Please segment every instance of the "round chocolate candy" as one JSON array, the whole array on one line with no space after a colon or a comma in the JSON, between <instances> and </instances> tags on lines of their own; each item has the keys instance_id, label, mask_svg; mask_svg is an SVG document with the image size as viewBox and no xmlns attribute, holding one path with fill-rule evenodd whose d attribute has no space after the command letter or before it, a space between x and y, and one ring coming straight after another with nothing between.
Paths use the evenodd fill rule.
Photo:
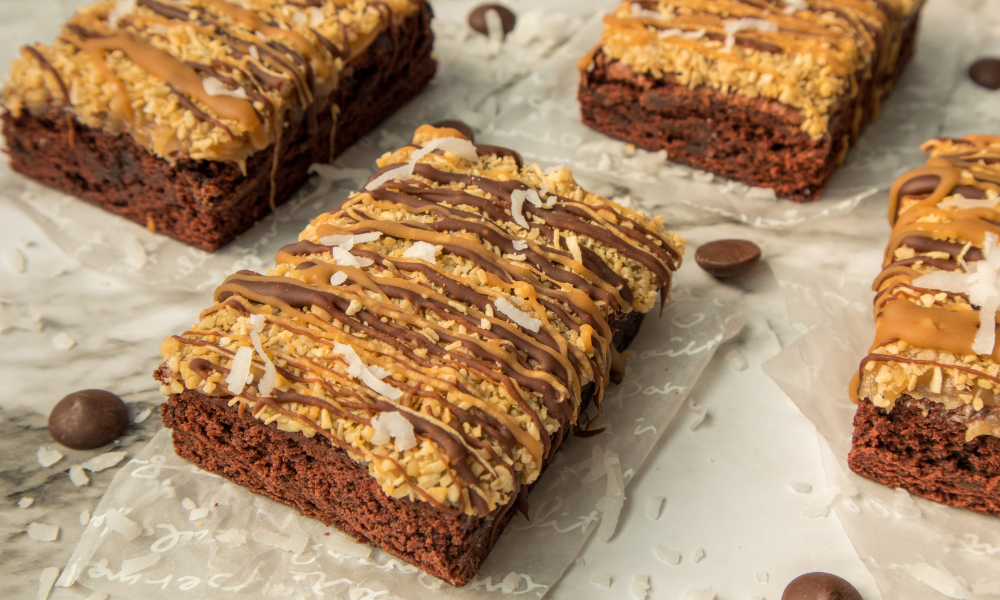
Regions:
<instances>
[{"instance_id":1,"label":"round chocolate candy","mask_svg":"<svg viewBox=\"0 0 1000 600\"><path fill-rule=\"evenodd\" d=\"M982 58L973 63L969 70L969 75L972 80L979 85L988 89L995 90L1000 89L1000 59L996 58Z\"/></svg>"},{"instance_id":2,"label":"round chocolate candy","mask_svg":"<svg viewBox=\"0 0 1000 600\"><path fill-rule=\"evenodd\" d=\"M474 30L484 35L488 35L487 14L491 10L496 12L499 16L501 20L504 36L514 29L516 22L516 15L509 9L499 4L485 4L477 6L469 15L468 20L469 26Z\"/></svg>"},{"instance_id":3,"label":"round chocolate candy","mask_svg":"<svg viewBox=\"0 0 1000 600\"><path fill-rule=\"evenodd\" d=\"M748 271L760 259L761 251L757 245L749 241L734 239L727 239L710 242L699 247L695 255L696 261L701 268L716 278L725 279L738 276Z\"/></svg>"},{"instance_id":4,"label":"round chocolate candy","mask_svg":"<svg viewBox=\"0 0 1000 600\"><path fill-rule=\"evenodd\" d=\"M97 448L108 444L119 438L128 426L130 420L128 410L125 404L118 396L104 390L84 390L69 394L58 403L51 411L48 420L49 433L56 442L71 449L83 450Z\"/></svg>"},{"instance_id":5,"label":"round chocolate candy","mask_svg":"<svg viewBox=\"0 0 1000 600\"><path fill-rule=\"evenodd\" d=\"M475 135L471 127L462 121L454 120L443 120L432 124L433 127L438 128L448 128L456 130L466 137L470 141L474 141Z\"/></svg>"},{"instance_id":6,"label":"round chocolate candy","mask_svg":"<svg viewBox=\"0 0 1000 600\"><path fill-rule=\"evenodd\" d=\"M828 573L816 572L801 575L787 585L780 600L863 600L862 596L854 586L842 578Z\"/></svg>"}]
</instances>

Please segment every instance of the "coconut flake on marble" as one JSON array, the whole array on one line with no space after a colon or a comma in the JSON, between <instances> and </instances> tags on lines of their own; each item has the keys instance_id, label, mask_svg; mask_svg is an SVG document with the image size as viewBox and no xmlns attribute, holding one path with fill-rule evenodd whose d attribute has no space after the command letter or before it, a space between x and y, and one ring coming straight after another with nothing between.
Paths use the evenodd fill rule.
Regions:
<instances>
[{"instance_id":1,"label":"coconut flake on marble","mask_svg":"<svg viewBox=\"0 0 1000 600\"><path fill-rule=\"evenodd\" d=\"M495 300L493 304L499 312L506 316L512 321L522 328L535 333L539 331L542 324L541 320L532 317L527 313L521 311L511 304L506 298L500 297Z\"/></svg>"},{"instance_id":2,"label":"coconut flake on marble","mask_svg":"<svg viewBox=\"0 0 1000 600\"><path fill-rule=\"evenodd\" d=\"M609 574L601 572L602 573L596 573L592 576L591 581L594 585L601 587L610 589L611 585L611 577Z\"/></svg>"},{"instance_id":3,"label":"coconut flake on marble","mask_svg":"<svg viewBox=\"0 0 1000 600\"><path fill-rule=\"evenodd\" d=\"M371 443L377 446L386 444L391 441L395 441L395 449L400 452L411 449L417 445L413 427L409 420L397 412L385 412L371 419L371 425L375 431Z\"/></svg>"},{"instance_id":4,"label":"coconut flake on marble","mask_svg":"<svg viewBox=\"0 0 1000 600\"><path fill-rule=\"evenodd\" d=\"M660 544L654 544L653 547L654 554L656 555L657 559L669 565L678 565L681 561L682 557L681 553L670 549Z\"/></svg>"},{"instance_id":5,"label":"coconut flake on marble","mask_svg":"<svg viewBox=\"0 0 1000 600\"><path fill-rule=\"evenodd\" d=\"M696 403L693 398L688 400L688 408L695 413L695 419L690 423L689 428L691 431L695 431L704 423L708 416L708 412L706 408Z\"/></svg>"},{"instance_id":6,"label":"coconut flake on marble","mask_svg":"<svg viewBox=\"0 0 1000 600\"><path fill-rule=\"evenodd\" d=\"M80 524L84 526L88 525L91 519L91 513L87 510L82 510L79 516L79 520Z\"/></svg>"},{"instance_id":7,"label":"coconut flake on marble","mask_svg":"<svg viewBox=\"0 0 1000 600\"><path fill-rule=\"evenodd\" d=\"M798 493L805 494L811 493L813 487L809 484L801 482L791 482L790 486L794 491Z\"/></svg>"},{"instance_id":8,"label":"coconut flake on marble","mask_svg":"<svg viewBox=\"0 0 1000 600\"><path fill-rule=\"evenodd\" d=\"M59 350L68 350L72 348L76 345L76 341L63 331L54 335L51 340L53 346Z\"/></svg>"},{"instance_id":9,"label":"coconut flake on marble","mask_svg":"<svg viewBox=\"0 0 1000 600\"><path fill-rule=\"evenodd\" d=\"M601 521L597 534L602 541L608 542L614 534L623 505L626 498L624 491L624 480L622 472L620 459L616 453L609 449L605 451L604 462L607 475L607 487L605 496L599 501L597 507L602 513Z\"/></svg>"},{"instance_id":10,"label":"coconut flake on marble","mask_svg":"<svg viewBox=\"0 0 1000 600\"><path fill-rule=\"evenodd\" d=\"M230 548L234 548L242 546L246 544L247 531L233 528L216 533L215 539L225 544Z\"/></svg>"},{"instance_id":11,"label":"coconut flake on marble","mask_svg":"<svg viewBox=\"0 0 1000 600\"><path fill-rule=\"evenodd\" d=\"M188 519L190 521L199 521L208 517L210 513L210 508L206 507L196 508L190 511Z\"/></svg>"},{"instance_id":12,"label":"coconut flake on marble","mask_svg":"<svg viewBox=\"0 0 1000 600\"><path fill-rule=\"evenodd\" d=\"M779 32L779 26L775 23L765 19L751 18L742 18L738 19L728 19L723 22L724 29L726 33L726 37L723 51L729 53L735 45L735 34L744 31L775 32Z\"/></svg>"},{"instance_id":13,"label":"coconut flake on marble","mask_svg":"<svg viewBox=\"0 0 1000 600\"><path fill-rule=\"evenodd\" d=\"M747 361L739 351L734 349L727 353L725 358L730 367L735 371L740 372L745 371L748 367Z\"/></svg>"},{"instance_id":14,"label":"coconut flake on marble","mask_svg":"<svg viewBox=\"0 0 1000 600\"><path fill-rule=\"evenodd\" d=\"M9 270L13 273L23 273L25 269L25 261L23 256L17 248L11 247L5 247L0 251L3 261L7 268Z\"/></svg>"},{"instance_id":15,"label":"coconut flake on marble","mask_svg":"<svg viewBox=\"0 0 1000 600\"><path fill-rule=\"evenodd\" d=\"M973 600L974 596L968 588L966 583L945 569L932 566L926 563L918 563L905 566L907 571L916 580L949 598L956 600Z\"/></svg>"},{"instance_id":16,"label":"coconut flake on marble","mask_svg":"<svg viewBox=\"0 0 1000 600\"><path fill-rule=\"evenodd\" d=\"M138 537L142 533L142 529L140 525L126 516L120 510L107 510L104 515L104 521L106 526L111 530L123 536L126 540L131 541Z\"/></svg>"},{"instance_id":17,"label":"coconut flake on marble","mask_svg":"<svg viewBox=\"0 0 1000 600\"><path fill-rule=\"evenodd\" d=\"M231 370L229 374L226 378L227 388L230 393L236 396L242 393L251 374L250 369L252 364L253 354L253 348L246 346L241 346L236 352L230 368Z\"/></svg>"},{"instance_id":18,"label":"coconut flake on marble","mask_svg":"<svg viewBox=\"0 0 1000 600\"><path fill-rule=\"evenodd\" d=\"M137 573L158 563L161 557L159 553L154 552L145 556L122 560L121 567L120 577L126 577Z\"/></svg>"},{"instance_id":19,"label":"coconut flake on marble","mask_svg":"<svg viewBox=\"0 0 1000 600\"><path fill-rule=\"evenodd\" d=\"M663 506L666 500L666 498L662 496L654 496L649 498L646 510L646 517L654 521L658 519Z\"/></svg>"},{"instance_id":20,"label":"coconut flake on marble","mask_svg":"<svg viewBox=\"0 0 1000 600\"><path fill-rule=\"evenodd\" d=\"M518 189L520 190L514 190L511 194L511 215L515 223L525 229L531 229L523 213L523 206L527 196L527 191Z\"/></svg>"},{"instance_id":21,"label":"coconut flake on marble","mask_svg":"<svg viewBox=\"0 0 1000 600\"><path fill-rule=\"evenodd\" d=\"M81 467L92 472L98 472L115 466L123 460L127 453L124 451L118 451L116 452L108 452L94 457L82 463Z\"/></svg>"},{"instance_id":22,"label":"coconut flake on marble","mask_svg":"<svg viewBox=\"0 0 1000 600\"><path fill-rule=\"evenodd\" d=\"M150 416L152 412L152 408L147 408L137 413L133 421L134 423L138 424L142 423Z\"/></svg>"},{"instance_id":23,"label":"coconut flake on marble","mask_svg":"<svg viewBox=\"0 0 1000 600\"><path fill-rule=\"evenodd\" d=\"M705 589L690 589L682 598L682 600L716 600L716 595L713 588L707 588Z\"/></svg>"},{"instance_id":24,"label":"coconut flake on marble","mask_svg":"<svg viewBox=\"0 0 1000 600\"><path fill-rule=\"evenodd\" d=\"M23 497L17 502L17 506L22 509L26 509L30 507L33 503L35 499L28 497Z\"/></svg>"},{"instance_id":25,"label":"coconut flake on marble","mask_svg":"<svg viewBox=\"0 0 1000 600\"><path fill-rule=\"evenodd\" d=\"M768 583L769 579L769 575L767 571L756 571L755 578L758 583L764 584Z\"/></svg>"},{"instance_id":26,"label":"coconut flake on marble","mask_svg":"<svg viewBox=\"0 0 1000 600\"><path fill-rule=\"evenodd\" d=\"M60 569L56 567L45 567L40 574L37 598L39 600L47 600L55 583L58 578L60 571Z\"/></svg>"},{"instance_id":27,"label":"coconut flake on marble","mask_svg":"<svg viewBox=\"0 0 1000 600\"><path fill-rule=\"evenodd\" d=\"M47 468L55 464L63 458L63 454L54 448L42 446L37 449L37 458L40 465Z\"/></svg>"},{"instance_id":28,"label":"coconut flake on marble","mask_svg":"<svg viewBox=\"0 0 1000 600\"><path fill-rule=\"evenodd\" d=\"M309 536L303 531L298 529L293 531L290 536L286 537L270 531L261 529L253 532L253 539L257 542L267 546L291 552L297 555L302 553L305 549L309 540Z\"/></svg>"},{"instance_id":29,"label":"coconut flake on marble","mask_svg":"<svg viewBox=\"0 0 1000 600\"><path fill-rule=\"evenodd\" d=\"M425 261L431 264L436 264L436 254L441 251L442 247L421 241L416 241L408 248L403 252L403 257L408 258L413 258Z\"/></svg>"},{"instance_id":30,"label":"coconut flake on marble","mask_svg":"<svg viewBox=\"0 0 1000 600\"><path fill-rule=\"evenodd\" d=\"M189 511L197 508L197 504L191 499L187 497L182 499L181 504L182 508Z\"/></svg>"},{"instance_id":31,"label":"coconut flake on marble","mask_svg":"<svg viewBox=\"0 0 1000 600\"><path fill-rule=\"evenodd\" d=\"M591 470L580 480L584 483L590 483L596 481L605 475L607 471L604 461L604 452L600 444L595 444L592 449L591 464Z\"/></svg>"},{"instance_id":32,"label":"coconut flake on marble","mask_svg":"<svg viewBox=\"0 0 1000 600\"><path fill-rule=\"evenodd\" d=\"M992 355L996 341L995 323L997 310L1000 309L1000 246L997 235L991 232L986 232L983 250L984 260L973 262L967 265L967 273L957 272L939 271L920 276L912 281L913 286L923 288L967 295L971 304L980 307L980 321L978 330L972 345L972 350L980 355Z\"/></svg>"},{"instance_id":33,"label":"coconut flake on marble","mask_svg":"<svg viewBox=\"0 0 1000 600\"><path fill-rule=\"evenodd\" d=\"M108 14L108 24L113 28L117 28L120 20L131 13L136 8L137 0L116 0Z\"/></svg>"},{"instance_id":34,"label":"coconut flake on marble","mask_svg":"<svg viewBox=\"0 0 1000 600\"><path fill-rule=\"evenodd\" d=\"M704 559L706 555L704 549L699 547L695 549L691 560L695 563L697 563Z\"/></svg>"},{"instance_id":35,"label":"coconut flake on marble","mask_svg":"<svg viewBox=\"0 0 1000 600\"><path fill-rule=\"evenodd\" d=\"M74 486L80 487L89 484L90 479L80 465L74 465L68 471L70 480Z\"/></svg>"},{"instance_id":36,"label":"coconut flake on marble","mask_svg":"<svg viewBox=\"0 0 1000 600\"><path fill-rule=\"evenodd\" d=\"M33 522L28 525L27 534L31 540L41 542L51 542L57 540L59 533L59 527L42 523Z\"/></svg>"},{"instance_id":37,"label":"coconut flake on marble","mask_svg":"<svg viewBox=\"0 0 1000 600\"><path fill-rule=\"evenodd\" d=\"M518 588L521 582L521 576L515 571L511 571L501 582L502 591L506 594L511 594Z\"/></svg>"}]
</instances>

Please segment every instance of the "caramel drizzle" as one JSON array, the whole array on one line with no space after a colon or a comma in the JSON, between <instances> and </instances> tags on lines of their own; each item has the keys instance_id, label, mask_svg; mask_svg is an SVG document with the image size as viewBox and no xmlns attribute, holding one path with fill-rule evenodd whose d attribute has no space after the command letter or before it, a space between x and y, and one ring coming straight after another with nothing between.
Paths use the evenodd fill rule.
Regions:
<instances>
[{"instance_id":1,"label":"caramel drizzle","mask_svg":"<svg viewBox=\"0 0 1000 600\"><path fill-rule=\"evenodd\" d=\"M423 179L387 182L375 190L350 197L330 218L353 223L345 227L322 224L316 230L316 236L381 232L384 239L427 242L442 247L442 252L469 260L487 272L486 284L450 272L440 263L382 255L366 245L355 245L349 252L374 263L362 269L335 264L330 247L305 240L280 249L275 264L293 266L296 277L259 275L245 270L231 276L215 292L216 305L202 313L202 318L223 311L264 315L266 323L332 351L334 342L350 344L366 362L406 378L385 380L405 394L394 404L332 368L343 357L301 356L270 350L271 359L281 366L282 390L265 399L247 390L240 397L254 403L256 414L266 407L326 436L334 444L356 455L359 450L325 430L317 422L283 406L290 403L321 407L334 417L364 424L380 412L397 411L410 421L418 438L430 440L443 451L452 477L467 493L464 510L483 516L494 510L470 466L477 463L495 476L497 467L509 471L517 486L530 482L526 473L517 473L509 457L517 447L529 452L538 468L551 458L566 428L577 422L582 386L592 381L599 400L608 377L612 332L607 323L612 315L631 309L632 290L592 249L583 264L548 243L545 231L524 250L514 250L510 214L510 192L528 187L516 180L500 182L479 176L463 179L467 189L477 187L490 195L488 199L448 188L433 188L424 181L450 181L463 176L420 163L414 173ZM558 196L556 209L534 213L562 229L590 236L644 265L653 264L662 290L681 259L666 239L610 203L593 207ZM489 314L494 298L519 295L543 323L537 334L522 328L499 311ZM173 339L183 344L195 344L231 362L234 353L218 346L219 331L190 331ZM539 439L523 429L504 408L478 391L469 376L487 383L531 421ZM207 359L195 359L188 367L204 379L210 371L229 372ZM385 220L373 215L377 210L435 218L427 223L413 219ZM417 409L421 397L438 403L450 417L438 417ZM555 324L579 333L590 353L571 345ZM531 255L525 262L505 259L483 245L487 242L508 254ZM420 496L444 510L456 511L438 502L411 480L409 484ZM552 436L545 431L544 414L561 424ZM336 287L328 284L335 273L344 273L348 279ZM466 327L464 335L440 323L447 321ZM482 427L484 440L469 434L465 428ZM249 346L249 340L228 332L226 336ZM254 369L259 375L264 364L255 356ZM547 226L532 222L532 227L551 232ZM351 303L360 303L362 309L350 312ZM474 407L466 411L457 405L464 402Z\"/></svg>"},{"instance_id":2,"label":"caramel drizzle","mask_svg":"<svg viewBox=\"0 0 1000 600\"><path fill-rule=\"evenodd\" d=\"M929 142L923 147L932 153L927 166L911 171L897 180L890 191L889 218L894 227L886 250L883 269L872 288L876 291L875 306L876 336L869 356L861 366L872 360L886 360L876 350L896 341L903 341L914 347L949 352L961 356L975 355L972 347L979 325L979 310L958 309L954 301L960 300L964 309L969 299L961 294L946 293L947 301L924 306L917 300L924 294L935 296L944 292L919 288L911 283L929 268L933 270L965 271L964 263L982 260L986 233L1000 234L1000 212L995 208L942 208L937 205L948 197L959 195L969 199L985 199L990 191L1000 192L1000 136L969 136L960 140L940 139ZM905 245L919 254L911 258L896 259L896 251ZM857 402L861 373L860 369L850 387L852 399ZM921 253L940 252L949 254L949 259L929 257ZM893 357L892 362L927 363L904 357ZM1000 347L995 347L990 357L1000 361ZM976 376L994 379L980 370L973 370ZM939 365L951 369L957 365Z\"/></svg>"}]
</instances>

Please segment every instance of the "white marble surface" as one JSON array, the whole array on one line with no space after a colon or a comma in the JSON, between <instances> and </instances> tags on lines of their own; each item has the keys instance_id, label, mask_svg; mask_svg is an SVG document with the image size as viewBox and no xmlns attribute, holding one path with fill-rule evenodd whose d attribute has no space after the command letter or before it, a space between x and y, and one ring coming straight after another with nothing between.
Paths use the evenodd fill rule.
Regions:
<instances>
[{"instance_id":1,"label":"white marble surface","mask_svg":"<svg viewBox=\"0 0 1000 600\"><path fill-rule=\"evenodd\" d=\"M337 167L369 169L375 156L407 137L416 123L454 116L477 122L481 141L517 145L529 160L573 164L583 181L608 194L626 195L663 216L691 241L688 259L675 282L675 295L735 301L750 321L743 333L719 351L691 398L709 412L705 422L692 431L693 411L682 411L625 492L629 496L617 534L608 544L592 538L549 598L629 598L634 575L650 576L650 599L682 599L690 590L712 588L720 599L779 598L786 582L804 571L832 571L855 583L869 600L881 597L876 582L860 560L835 514L812 519L802 515L827 488L816 432L804 416L761 370L760 365L797 337L774 271L794 267L871 279L878 271L886 236L884 188L896 174L919 164L911 145L928 136L1000 131L1000 98L966 84L957 69L979 53L998 50L1000 1L931 0L928 10L937 29L925 30L911 71L850 160L839 190L852 191L855 181L881 190L860 200L847 195L808 206L746 197L746 191L665 167L642 153L632 158L572 121L575 113L564 63L591 40L570 34L596 26L595 11L613 7L615 1L509 1L520 14L543 11L546 18L522 19L522 25L541 24L538 38L556 40L555 52L534 45L508 48L493 60L478 39L463 40L462 18L472 1L436 1L442 70L437 82L419 99L338 161ZM107 240L105 255L79 247L96 230L132 232L133 226L46 193L0 171L0 451L11 466L0 471L0 597L34 598L45 567L61 568L81 530L79 511L92 510L115 469L96 474L85 489L66 484L68 466L89 456L79 455L44 469L34 455L44 441L43 418L29 416L24 409L44 413L66 393L89 386L113 390L133 402L156 402L158 394L150 374L157 364L159 340L189 323L209 301L209 283L240 264L265 268L274 249L319 211L332 208L357 182L339 181L329 194L290 205L216 257L207 258L199 281L188 277L173 287L152 283L187 252L173 242L132 233L147 259L141 269L129 268L128 253ZM0 5L0 58L5 62L22 42L49 38L75 1L4 0ZM750 238L763 248L765 261L746 277L723 285L695 266L692 253L699 244L724 237ZM63 528L57 542L35 542L26 537L27 524L43 518ZM676 567L656 560L654 543L683 553ZM661 516L653 522L645 514L649 496L667 497ZM154 426L155 414L126 445L131 453ZM725 356L735 349L746 359L748 369L737 371ZM590 582L597 572L611 575L610 591ZM545 138L550 127L577 138ZM793 481L813 486L809 494L792 490ZM15 505L25 495L36 500L27 510ZM58 349L64 334L75 342L71 349Z\"/></svg>"}]
</instances>

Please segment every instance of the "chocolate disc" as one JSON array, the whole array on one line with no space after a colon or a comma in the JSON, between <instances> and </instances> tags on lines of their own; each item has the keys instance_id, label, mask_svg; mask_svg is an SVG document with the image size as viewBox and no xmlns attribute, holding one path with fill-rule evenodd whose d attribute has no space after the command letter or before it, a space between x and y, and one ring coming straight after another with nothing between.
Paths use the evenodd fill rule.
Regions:
<instances>
[{"instance_id":1,"label":"chocolate disc","mask_svg":"<svg viewBox=\"0 0 1000 600\"><path fill-rule=\"evenodd\" d=\"M714 241L703 245L696 250L695 259L699 266L707 272L717 278L724 279L738 276L748 271L760 259L761 251L757 245L749 241L743 240L730 239Z\"/></svg>"},{"instance_id":2,"label":"chocolate disc","mask_svg":"<svg viewBox=\"0 0 1000 600\"><path fill-rule=\"evenodd\" d=\"M826 573L815 572L802 575L793 580L784 590L781 600L863 600L862 596L854 586L838 576Z\"/></svg>"},{"instance_id":3,"label":"chocolate disc","mask_svg":"<svg viewBox=\"0 0 1000 600\"><path fill-rule=\"evenodd\" d=\"M470 141L474 142L475 136L471 127L462 121L454 120L443 120L432 124L433 127L438 128L450 128L456 130L466 137Z\"/></svg>"},{"instance_id":4,"label":"chocolate disc","mask_svg":"<svg viewBox=\"0 0 1000 600\"><path fill-rule=\"evenodd\" d=\"M487 11L494 10L500 17L503 29L504 36L514 29L516 22L516 16L510 9L498 4L484 4L477 7L469 14L468 19L469 26L474 30L484 35L488 35L488 30L486 17Z\"/></svg>"},{"instance_id":5,"label":"chocolate disc","mask_svg":"<svg viewBox=\"0 0 1000 600\"><path fill-rule=\"evenodd\" d=\"M68 448L82 450L97 448L109 444L118 438L129 425L129 414L125 403L117 396L104 390L84 390L69 394L58 403L51 411L48 420L49 433L55 441Z\"/></svg>"},{"instance_id":6,"label":"chocolate disc","mask_svg":"<svg viewBox=\"0 0 1000 600\"><path fill-rule=\"evenodd\" d=\"M993 90L1000 89L1000 59L994 58L984 58L976 61L969 69L969 75L974 82L983 87Z\"/></svg>"}]
</instances>

